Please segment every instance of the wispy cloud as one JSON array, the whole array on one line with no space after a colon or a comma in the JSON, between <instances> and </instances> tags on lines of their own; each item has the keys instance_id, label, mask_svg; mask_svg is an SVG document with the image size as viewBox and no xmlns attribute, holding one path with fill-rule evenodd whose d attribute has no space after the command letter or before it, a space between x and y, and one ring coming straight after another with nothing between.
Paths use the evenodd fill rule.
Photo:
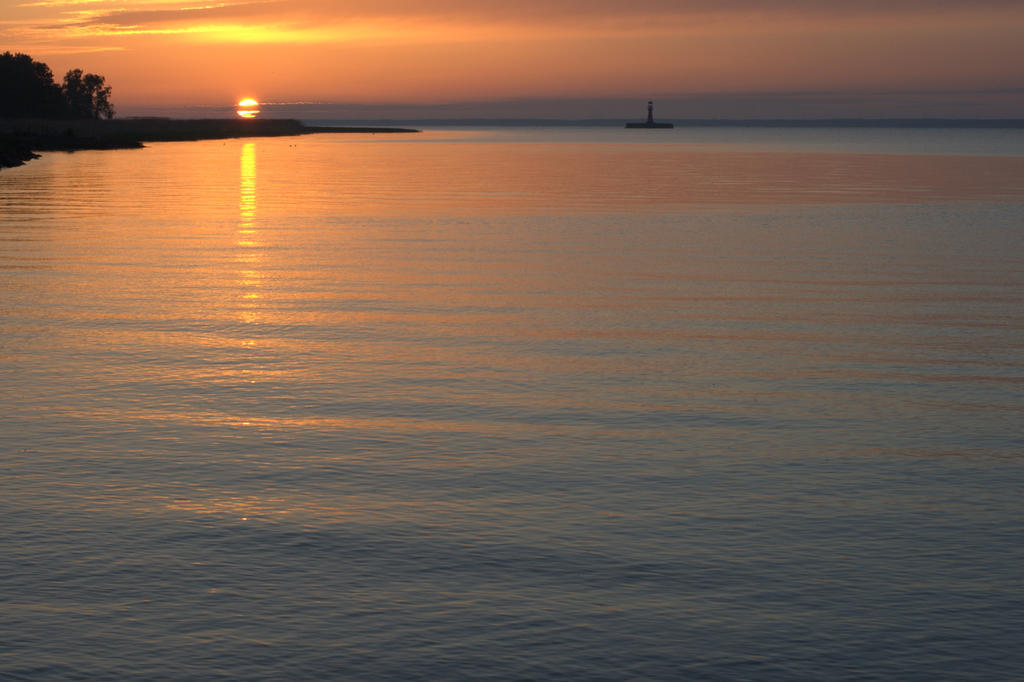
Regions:
<instances>
[{"instance_id":1,"label":"wispy cloud","mask_svg":"<svg viewBox=\"0 0 1024 682\"><path fill-rule=\"evenodd\" d=\"M154 9L99 9L82 12L75 19L64 24L68 26L100 25L121 26L156 26L166 24L189 23L209 23L215 21L231 21L250 18L278 17L288 14L289 3L278 0L268 0L264 2L224 3L202 5L167 7L164 2Z\"/></svg>"},{"instance_id":2,"label":"wispy cloud","mask_svg":"<svg viewBox=\"0 0 1024 682\"><path fill-rule=\"evenodd\" d=\"M23 45L18 49L33 54L62 55L91 54L113 52L123 52L127 49L122 46L69 45L65 44L50 44L43 43L39 44L33 44Z\"/></svg>"},{"instance_id":3,"label":"wispy cloud","mask_svg":"<svg viewBox=\"0 0 1024 682\"><path fill-rule=\"evenodd\" d=\"M19 3L16 7L27 8L57 8L74 7L93 4L100 4L111 5L110 0L40 0L36 2Z\"/></svg>"},{"instance_id":4,"label":"wispy cloud","mask_svg":"<svg viewBox=\"0 0 1024 682\"><path fill-rule=\"evenodd\" d=\"M875 17L1023 9L1019 0L905 0L895 3L888 0L645 0L641 7L621 0L475 0L380 0L370 3L341 3L330 0L272 0L212 3L170 3L163 0L40 0L19 5L25 7L63 10L41 29L76 31L89 25L116 34L130 28L135 32L164 32L168 25L263 24L288 25L294 28L339 25L354 22L411 21L451 24L511 24L524 26L557 25L564 29L582 26L629 26L635 24L684 26L688 23L713 17L798 17L836 20Z\"/></svg>"}]
</instances>

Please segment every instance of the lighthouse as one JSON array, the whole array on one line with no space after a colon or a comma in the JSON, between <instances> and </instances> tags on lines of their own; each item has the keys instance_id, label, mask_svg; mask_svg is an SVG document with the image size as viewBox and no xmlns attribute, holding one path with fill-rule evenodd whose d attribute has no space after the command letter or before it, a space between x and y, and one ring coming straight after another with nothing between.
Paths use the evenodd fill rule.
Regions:
<instances>
[{"instance_id":1,"label":"lighthouse","mask_svg":"<svg viewBox=\"0 0 1024 682\"><path fill-rule=\"evenodd\" d=\"M656 129L669 129L675 126L671 123L654 122L653 111L653 101L649 100L647 103L647 117L645 122L641 123L630 122L625 124L625 128Z\"/></svg>"}]
</instances>

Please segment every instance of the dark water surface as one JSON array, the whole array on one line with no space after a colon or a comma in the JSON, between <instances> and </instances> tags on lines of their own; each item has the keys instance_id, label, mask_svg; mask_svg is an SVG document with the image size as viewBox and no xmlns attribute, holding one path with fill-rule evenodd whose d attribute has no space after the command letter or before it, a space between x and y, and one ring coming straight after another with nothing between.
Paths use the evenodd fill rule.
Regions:
<instances>
[{"instance_id":1,"label":"dark water surface","mask_svg":"<svg viewBox=\"0 0 1024 682\"><path fill-rule=\"evenodd\" d=\"M138 150L53 154L0 174L0 679L754 679L1012 679L1024 668L1024 504L1024 132L917 131L900 146L887 131L811 135L784 130L716 141L712 132L553 131L432 131L416 137L335 136L158 144Z\"/></svg>"}]
</instances>

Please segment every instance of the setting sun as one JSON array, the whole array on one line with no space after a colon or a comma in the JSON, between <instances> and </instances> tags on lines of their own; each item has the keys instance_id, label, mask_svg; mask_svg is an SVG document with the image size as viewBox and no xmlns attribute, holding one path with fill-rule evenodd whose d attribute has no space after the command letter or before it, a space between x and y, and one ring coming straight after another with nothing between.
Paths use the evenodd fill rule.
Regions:
<instances>
[{"instance_id":1,"label":"setting sun","mask_svg":"<svg viewBox=\"0 0 1024 682\"><path fill-rule=\"evenodd\" d=\"M237 105L237 115L243 118L255 118L260 112L259 107L259 103L256 99L250 98L246 98L239 101Z\"/></svg>"}]
</instances>

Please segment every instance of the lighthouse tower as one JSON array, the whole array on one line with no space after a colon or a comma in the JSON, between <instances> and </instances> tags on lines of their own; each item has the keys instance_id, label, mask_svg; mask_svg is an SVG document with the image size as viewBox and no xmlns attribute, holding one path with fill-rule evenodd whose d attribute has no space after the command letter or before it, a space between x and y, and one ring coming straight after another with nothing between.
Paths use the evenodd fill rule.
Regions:
<instances>
[{"instance_id":1,"label":"lighthouse tower","mask_svg":"<svg viewBox=\"0 0 1024 682\"><path fill-rule=\"evenodd\" d=\"M653 101L649 100L647 103L647 116L646 121L642 123L638 122L629 122L625 124L625 128L670 129L674 127L673 123L664 122L666 123L655 122L653 116Z\"/></svg>"}]
</instances>

